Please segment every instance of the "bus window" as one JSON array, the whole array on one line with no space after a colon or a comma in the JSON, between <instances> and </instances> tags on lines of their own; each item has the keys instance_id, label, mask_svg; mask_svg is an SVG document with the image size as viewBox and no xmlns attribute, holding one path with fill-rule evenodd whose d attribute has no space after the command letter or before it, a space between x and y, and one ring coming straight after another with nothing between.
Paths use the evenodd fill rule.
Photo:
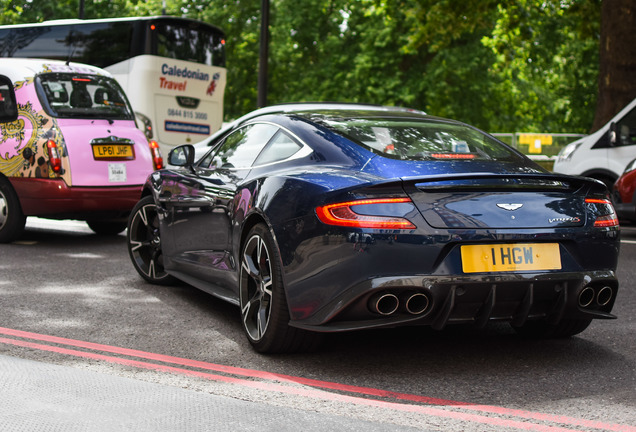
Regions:
<instances>
[{"instance_id":1,"label":"bus window","mask_svg":"<svg viewBox=\"0 0 636 432\"><path fill-rule=\"evenodd\" d=\"M157 56L189 61L212 66L224 66L225 62L224 53L223 39L221 35L217 33L210 33L201 28L197 29L182 25L176 25L168 23L160 23L155 25L155 39L153 42Z\"/></svg>"},{"instance_id":2,"label":"bus window","mask_svg":"<svg viewBox=\"0 0 636 432\"><path fill-rule=\"evenodd\" d=\"M120 22L108 22L104 23L95 23L79 26L73 26L72 36L73 52L73 61L89 64L104 68L110 65L124 61L130 58L131 50L132 28L130 25Z\"/></svg>"},{"instance_id":3,"label":"bus window","mask_svg":"<svg viewBox=\"0 0 636 432\"><path fill-rule=\"evenodd\" d=\"M11 81L6 77L0 75L0 122L7 122L16 120L18 115L15 95Z\"/></svg>"},{"instance_id":4,"label":"bus window","mask_svg":"<svg viewBox=\"0 0 636 432\"><path fill-rule=\"evenodd\" d=\"M13 28L2 33L0 37L0 57L45 58L66 60L71 52L70 47L67 42L68 30L58 27L26 27L24 28Z\"/></svg>"}]
</instances>

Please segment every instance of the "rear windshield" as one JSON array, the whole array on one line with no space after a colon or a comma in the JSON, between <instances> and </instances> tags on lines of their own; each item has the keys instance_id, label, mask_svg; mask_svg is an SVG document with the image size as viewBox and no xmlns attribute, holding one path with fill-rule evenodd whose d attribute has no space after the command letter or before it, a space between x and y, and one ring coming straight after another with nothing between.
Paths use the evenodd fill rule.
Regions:
<instances>
[{"instance_id":1,"label":"rear windshield","mask_svg":"<svg viewBox=\"0 0 636 432\"><path fill-rule=\"evenodd\" d=\"M322 117L319 122L340 134L373 151L387 157L405 160L516 160L523 158L519 154L504 144L475 129L464 124L435 119L421 119L387 118L383 119L373 118L339 119Z\"/></svg>"},{"instance_id":2,"label":"rear windshield","mask_svg":"<svg viewBox=\"0 0 636 432\"><path fill-rule=\"evenodd\" d=\"M51 116L61 118L99 118L117 120L134 120L133 113L121 88L113 78L100 76L63 73L40 74L36 79L36 83L39 95L45 109Z\"/></svg>"}]
</instances>

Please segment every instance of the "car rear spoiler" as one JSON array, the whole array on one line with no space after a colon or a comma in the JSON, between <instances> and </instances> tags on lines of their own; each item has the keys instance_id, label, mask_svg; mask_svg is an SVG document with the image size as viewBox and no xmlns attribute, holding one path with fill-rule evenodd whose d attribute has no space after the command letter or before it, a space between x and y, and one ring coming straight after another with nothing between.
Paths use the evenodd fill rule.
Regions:
<instances>
[{"instance_id":1,"label":"car rear spoiler","mask_svg":"<svg viewBox=\"0 0 636 432\"><path fill-rule=\"evenodd\" d=\"M456 189L469 189L473 190L477 187L483 187L503 189L517 188L521 186L540 186L560 189L577 190L587 187L591 193L608 194L607 188L601 181L586 177L547 173L451 173L447 174L438 174L427 176L401 177L402 182L416 187L421 190ZM480 182L471 183L476 180Z\"/></svg>"}]
</instances>

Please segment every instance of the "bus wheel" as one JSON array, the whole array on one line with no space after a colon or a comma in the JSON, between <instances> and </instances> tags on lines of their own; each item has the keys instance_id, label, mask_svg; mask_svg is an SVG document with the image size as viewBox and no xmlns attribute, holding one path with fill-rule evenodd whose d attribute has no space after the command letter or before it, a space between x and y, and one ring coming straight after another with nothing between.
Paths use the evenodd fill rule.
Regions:
<instances>
[{"instance_id":1,"label":"bus wheel","mask_svg":"<svg viewBox=\"0 0 636 432\"><path fill-rule=\"evenodd\" d=\"M18 198L10 183L5 178L0 178L0 243L9 243L15 240L21 236L24 230L26 219L22 212Z\"/></svg>"},{"instance_id":2,"label":"bus wheel","mask_svg":"<svg viewBox=\"0 0 636 432\"><path fill-rule=\"evenodd\" d=\"M122 232L126 229L126 222L112 221L95 220L91 220L86 222L91 230L93 230L96 234L101 235L107 236L116 235Z\"/></svg>"}]
</instances>

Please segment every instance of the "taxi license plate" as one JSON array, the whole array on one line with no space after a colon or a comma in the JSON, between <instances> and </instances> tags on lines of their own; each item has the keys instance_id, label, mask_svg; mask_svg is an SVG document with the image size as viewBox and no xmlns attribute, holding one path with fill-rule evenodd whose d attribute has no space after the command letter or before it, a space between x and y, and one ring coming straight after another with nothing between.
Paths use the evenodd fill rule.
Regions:
<instances>
[{"instance_id":1,"label":"taxi license plate","mask_svg":"<svg viewBox=\"0 0 636 432\"><path fill-rule=\"evenodd\" d=\"M519 243L516 244L462 245L461 250L462 268L464 273L487 272L509 272L531 270L548 270L561 269L559 243Z\"/></svg>"},{"instance_id":2,"label":"taxi license plate","mask_svg":"<svg viewBox=\"0 0 636 432\"><path fill-rule=\"evenodd\" d=\"M93 144L92 148L94 157L95 159L110 160L129 160L134 159L134 153L133 146L126 144Z\"/></svg>"}]
</instances>

